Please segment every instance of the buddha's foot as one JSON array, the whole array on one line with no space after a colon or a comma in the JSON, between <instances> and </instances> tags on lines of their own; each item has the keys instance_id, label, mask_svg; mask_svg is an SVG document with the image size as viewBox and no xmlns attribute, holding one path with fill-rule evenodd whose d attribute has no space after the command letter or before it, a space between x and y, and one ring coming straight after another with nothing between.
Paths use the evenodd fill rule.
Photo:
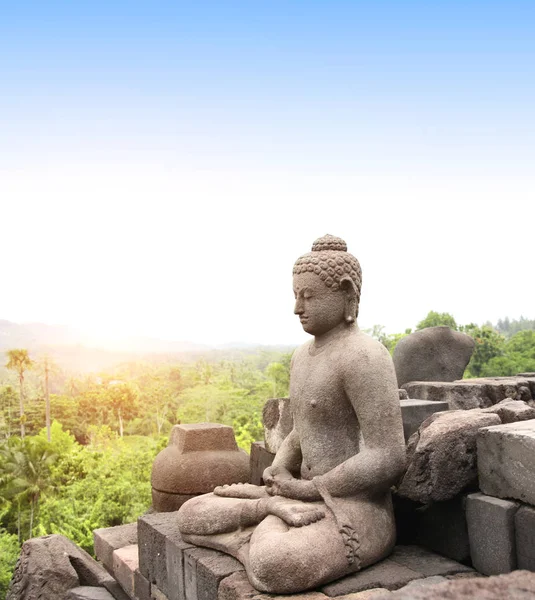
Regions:
<instances>
[{"instance_id":1,"label":"buddha's foot","mask_svg":"<svg viewBox=\"0 0 535 600\"><path fill-rule=\"evenodd\" d=\"M213 493L218 496L245 499L256 499L265 498L267 495L265 488L248 483L237 483L228 485L218 486L214 489Z\"/></svg>"},{"instance_id":2,"label":"buddha's foot","mask_svg":"<svg viewBox=\"0 0 535 600\"><path fill-rule=\"evenodd\" d=\"M323 509L313 504L309 504L304 502L283 498L279 496L269 498L267 512L278 517L288 525L294 527L301 527L319 521L325 517L325 513Z\"/></svg>"}]
</instances>

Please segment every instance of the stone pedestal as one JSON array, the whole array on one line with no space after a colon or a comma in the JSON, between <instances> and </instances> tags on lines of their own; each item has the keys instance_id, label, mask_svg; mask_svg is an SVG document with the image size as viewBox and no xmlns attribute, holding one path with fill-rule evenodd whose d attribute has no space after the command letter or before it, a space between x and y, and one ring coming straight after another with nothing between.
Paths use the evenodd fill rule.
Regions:
<instances>
[{"instance_id":1,"label":"stone pedestal","mask_svg":"<svg viewBox=\"0 0 535 600\"><path fill-rule=\"evenodd\" d=\"M170 512L178 510L187 500L197 495L212 492L217 485L249 482L249 456L237 447L232 427L209 423L200 424L177 425L172 428L169 445L159 453L154 462L151 476L153 507L157 512Z\"/></svg>"}]
</instances>

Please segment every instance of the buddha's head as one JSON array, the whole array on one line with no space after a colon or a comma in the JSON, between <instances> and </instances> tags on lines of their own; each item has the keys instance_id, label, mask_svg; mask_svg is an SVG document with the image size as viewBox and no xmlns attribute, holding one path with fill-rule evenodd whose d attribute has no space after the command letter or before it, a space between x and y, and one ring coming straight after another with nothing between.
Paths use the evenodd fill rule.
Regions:
<instances>
[{"instance_id":1,"label":"buddha's head","mask_svg":"<svg viewBox=\"0 0 535 600\"><path fill-rule=\"evenodd\" d=\"M342 239L330 235L326 235L313 242L312 251L300 257L296 262L293 269L293 283L296 302L294 312L299 316L303 329L314 336L323 335L343 322L350 326L355 322L358 313L361 285L361 270L358 260L347 252L347 245Z\"/></svg>"}]
</instances>

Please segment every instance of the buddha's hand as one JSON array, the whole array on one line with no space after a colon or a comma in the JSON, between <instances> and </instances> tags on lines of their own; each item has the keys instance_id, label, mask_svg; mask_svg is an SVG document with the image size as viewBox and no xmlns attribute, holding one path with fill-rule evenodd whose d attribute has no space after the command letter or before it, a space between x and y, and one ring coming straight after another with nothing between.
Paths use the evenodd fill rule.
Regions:
<instances>
[{"instance_id":1,"label":"buddha's hand","mask_svg":"<svg viewBox=\"0 0 535 600\"><path fill-rule=\"evenodd\" d=\"M279 480L286 480L295 479L292 475L285 467L279 466L269 466L264 470L262 478L266 487L270 487L276 479Z\"/></svg>"},{"instance_id":2,"label":"buddha's hand","mask_svg":"<svg viewBox=\"0 0 535 600\"><path fill-rule=\"evenodd\" d=\"M275 476L270 484L266 482L266 491L272 496L281 496L292 499L304 501L310 501L321 500L321 497L314 483L311 481L293 478L289 479L280 479Z\"/></svg>"}]
</instances>

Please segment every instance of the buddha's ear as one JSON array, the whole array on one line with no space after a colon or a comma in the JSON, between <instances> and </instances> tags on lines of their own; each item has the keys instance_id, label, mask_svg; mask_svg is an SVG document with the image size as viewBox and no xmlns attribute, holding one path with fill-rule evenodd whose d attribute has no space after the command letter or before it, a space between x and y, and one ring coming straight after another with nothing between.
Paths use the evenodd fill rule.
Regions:
<instances>
[{"instance_id":1,"label":"buddha's ear","mask_svg":"<svg viewBox=\"0 0 535 600\"><path fill-rule=\"evenodd\" d=\"M347 323L351 323L355 321L357 313L357 292L356 287L352 279L346 275L340 281L340 288L345 294L345 301L344 318Z\"/></svg>"}]
</instances>

